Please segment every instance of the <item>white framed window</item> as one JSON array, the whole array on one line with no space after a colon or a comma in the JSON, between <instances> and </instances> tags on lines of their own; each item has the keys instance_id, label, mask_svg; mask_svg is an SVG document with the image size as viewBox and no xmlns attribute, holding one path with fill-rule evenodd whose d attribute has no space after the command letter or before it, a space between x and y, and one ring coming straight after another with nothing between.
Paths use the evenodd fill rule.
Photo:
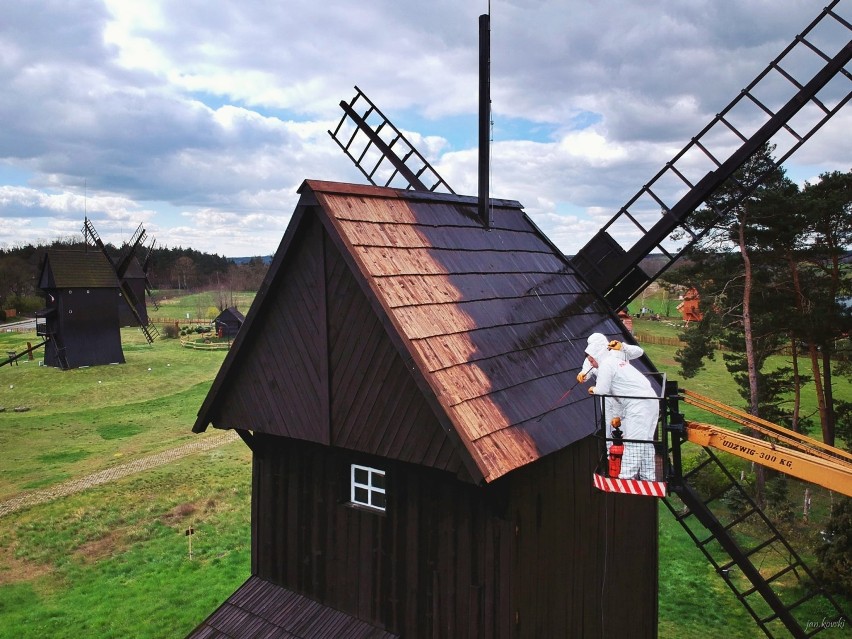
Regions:
<instances>
[{"instance_id":1,"label":"white framed window","mask_svg":"<svg viewBox=\"0 0 852 639\"><path fill-rule=\"evenodd\" d=\"M352 504L382 511L386 511L386 480L385 471L357 464L351 464L350 499Z\"/></svg>"}]
</instances>

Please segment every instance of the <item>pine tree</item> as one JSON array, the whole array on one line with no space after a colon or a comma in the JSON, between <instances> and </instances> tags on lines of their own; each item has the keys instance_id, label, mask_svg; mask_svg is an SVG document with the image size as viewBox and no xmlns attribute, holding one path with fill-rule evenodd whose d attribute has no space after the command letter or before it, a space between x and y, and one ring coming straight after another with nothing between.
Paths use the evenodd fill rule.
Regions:
<instances>
[{"instance_id":1,"label":"pine tree","mask_svg":"<svg viewBox=\"0 0 852 639\"><path fill-rule=\"evenodd\" d=\"M823 542L816 552L819 563L816 575L825 586L848 597L852 597L852 499L842 496L834 505L828 522L823 533Z\"/></svg>"}]
</instances>

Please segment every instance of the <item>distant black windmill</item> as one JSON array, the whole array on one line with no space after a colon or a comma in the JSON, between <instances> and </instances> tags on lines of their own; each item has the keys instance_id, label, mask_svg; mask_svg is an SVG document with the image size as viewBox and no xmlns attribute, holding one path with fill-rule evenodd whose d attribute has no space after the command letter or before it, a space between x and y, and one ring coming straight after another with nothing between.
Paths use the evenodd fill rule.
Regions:
<instances>
[{"instance_id":1,"label":"distant black windmill","mask_svg":"<svg viewBox=\"0 0 852 639\"><path fill-rule=\"evenodd\" d=\"M90 237L99 250L48 250L42 263L38 283L46 298L46 307L37 313L37 333L45 338L45 365L65 369L125 362L121 342L120 327L130 325L139 326L150 344L159 333L149 320L145 300L146 290L150 290L146 269L151 253L141 265L135 254L145 238L145 232L140 224L129 243L124 246L117 261L110 256L90 220L86 219L83 230L86 243Z\"/></svg>"},{"instance_id":2,"label":"distant black windmill","mask_svg":"<svg viewBox=\"0 0 852 639\"><path fill-rule=\"evenodd\" d=\"M74 250L48 250L44 257L39 278L39 287L46 295L46 307L37 313L37 333L45 338L45 365L65 369L125 362L121 344L119 315L120 287L112 264L103 253Z\"/></svg>"}]
</instances>

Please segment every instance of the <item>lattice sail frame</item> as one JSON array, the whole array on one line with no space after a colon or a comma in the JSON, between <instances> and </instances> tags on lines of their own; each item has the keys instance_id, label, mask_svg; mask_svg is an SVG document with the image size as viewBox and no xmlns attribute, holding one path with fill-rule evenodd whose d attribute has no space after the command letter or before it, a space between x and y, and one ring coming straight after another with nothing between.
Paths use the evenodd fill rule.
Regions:
<instances>
[{"instance_id":1,"label":"lattice sail frame","mask_svg":"<svg viewBox=\"0 0 852 639\"><path fill-rule=\"evenodd\" d=\"M152 344L159 335L159 331L152 321L145 322L137 308L145 302L139 299L125 278L128 268L139 247L143 245L147 235L142 223L138 225L130 241L124 245L117 261L112 258L90 219L86 216L82 231L84 238L84 243L89 244L89 238L98 249L103 253L115 272L122 295L131 313L137 322L148 343ZM155 307L159 307L151 292L150 284L145 269L145 288ZM150 255L146 257L145 264L149 263ZM153 240L150 249L153 250Z\"/></svg>"},{"instance_id":2,"label":"lattice sail frame","mask_svg":"<svg viewBox=\"0 0 852 639\"><path fill-rule=\"evenodd\" d=\"M852 98L852 76L844 67L852 58L852 25L836 11L841 0L834 0L792 43L632 198L619 211L574 258L574 265L614 308L621 308L668 268L685 251L709 231L709 227L690 225L689 216L729 177L766 143L775 145L776 165L781 165ZM666 258L647 271L639 267L643 259L656 251ZM741 197L729 205L734 206L746 198L760 183L764 176L759 176L751 184L742 184Z\"/></svg>"},{"instance_id":3,"label":"lattice sail frame","mask_svg":"<svg viewBox=\"0 0 852 639\"><path fill-rule=\"evenodd\" d=\"M357 93L350 102L341 101L340 106L345 113L334 131L328 130L329 134L373 186L393 187L422 191L436 191L455 194L453 190L426 159L356 85Z\"/></svg>"}]
</instances>

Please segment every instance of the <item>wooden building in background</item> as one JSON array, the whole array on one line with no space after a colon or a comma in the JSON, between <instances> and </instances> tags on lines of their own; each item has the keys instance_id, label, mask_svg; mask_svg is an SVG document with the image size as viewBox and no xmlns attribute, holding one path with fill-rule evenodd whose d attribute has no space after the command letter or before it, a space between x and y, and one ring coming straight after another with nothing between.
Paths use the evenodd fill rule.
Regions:
<instances>
[{"instance_id":1,"label":"wooden building in background","mask_svg":"<svg viewBox=\"0 0 852 639\"><path fill-rule=\"evenodd\" d=\"M687 324L692 321L701 321L703 314L700 310L700 295L696 288L690 287L683 295L680 302L676 308L681 314L682 318Z\"/></svg>"},{"instance_id":2,"label":"wooden building in background","mask_svg":"<svg viewBox=\"0 0 852 639\"><path fill-rule=\"evenodd\" d=\"M45 346L45 365L65 369L125 362L121 343L119 309L124 304L115 271L106 256L100 251L50 250L45 253L37 284L46 297L46 307L37 313L37 329L39 334L49 338Z\"/></svg>"},{"instance_id":3,"label":"wooden building in background","mask_svg":"<svg viewBox=\"0 0 852 639\"><path fill-rule=\"evenodd\" d=\"M189 636L193 637L348 636L341 628L360 628L350 636L453 637L591 637L650 638L657 636L657 503L654 499L596 492L591 477L599 457L593 399L582 385L555 407L556 400L575 383L590 332L626 339L621 323L515 202L492 200L493 221L489 228L478 218L475 198L307 180L300 189L301 199L259 293L199 412L194 432L213 427L236 430L253 451L251 578Z\"/></svg>"},{"instance_id":4,"label":"wooden building in background","mask_svg":"<svg viewBox=\"0 0 852 639\"><path fill-rule=\"evenodd\" d=\"M221 338L228 337L232 338L237 335L245 320L244 316L236 307L229 307L222 311L214 320L214 328L217 336Z\"/></svg>"}]
</instances>

